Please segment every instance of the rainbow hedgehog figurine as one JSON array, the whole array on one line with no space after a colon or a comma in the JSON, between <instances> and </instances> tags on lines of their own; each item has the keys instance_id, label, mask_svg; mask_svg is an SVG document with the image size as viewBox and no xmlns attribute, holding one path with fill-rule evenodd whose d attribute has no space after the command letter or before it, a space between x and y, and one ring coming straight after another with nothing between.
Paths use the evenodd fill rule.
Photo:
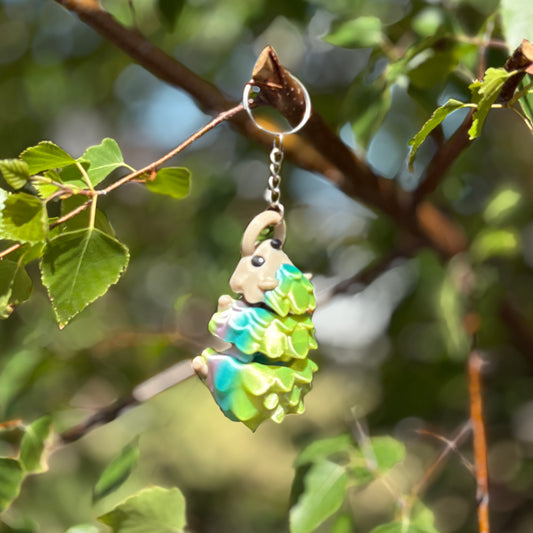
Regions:
<instances>
[{"instance_id":1,"label":"rainbow hedgehog figurine","mask_svg":"<svg viewBox=\"0 0 533 533\"><path fill-rule=\"evenodd\" d=\"M303 397L311 388L313 375L319 367L307 357L309 350L317 348L311 316L316 306L313 287L307 276L295 267L281 248L285 237L285 225L281 214L276 211L268 210L256 216L247 227L242 240L242 257L230 280L230 288L241 296L237 300L226 294L219 298L218 307L209 324L209 331L227 344L220 352L209 347L193 360L194 371L205 382L223 413L232 420L241 421L253 431L268 418L280 423L288 413L300 413L304 412ZM274 225L274 238L257 243L261 231Z\"/></svg>"}]
</instances>

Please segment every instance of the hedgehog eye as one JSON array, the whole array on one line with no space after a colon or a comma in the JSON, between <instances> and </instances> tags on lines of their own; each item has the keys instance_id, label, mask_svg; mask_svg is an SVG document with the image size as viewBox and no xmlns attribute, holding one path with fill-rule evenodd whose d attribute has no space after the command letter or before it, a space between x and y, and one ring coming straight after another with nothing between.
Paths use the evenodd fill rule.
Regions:
<instances>
[{"instance_id":1,"label":"hedgehog eye","mask_svg":"<svg viewBox=\"0 0 533 533\"><path fill-rule=\"evenodd\" d=\"M279 249L281 248L282 244L281 240L274 238L276 239L272 239L270 245L271 243L272 248L280 250Z\"/></svg>"},{"instance_id":2,"label":"hedgehog eye","mask_svg":"<svg viewBox=\"0 0 533 533\"><path fill-rule=\"evenodd\" d=\"M265 262L265 261L264 257L256 255L252 257L251 262L253 266L258 267L262 266Z\"/></svg>"}]
</instances>

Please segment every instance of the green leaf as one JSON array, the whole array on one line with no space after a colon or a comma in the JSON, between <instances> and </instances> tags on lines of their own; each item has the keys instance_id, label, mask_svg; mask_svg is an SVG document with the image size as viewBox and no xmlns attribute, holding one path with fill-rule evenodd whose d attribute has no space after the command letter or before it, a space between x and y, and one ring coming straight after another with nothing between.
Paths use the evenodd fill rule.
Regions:
<instances>
[{"instance_id":1,"label":"green leaf","mask_svg":"<svg viewBox=\"0 0 533 533\"><path fill-rule=\"evenodd\" d=\"M80 165L87 174L90 163L86 161L78 161L78 162L64 167L59 174L60 181L76 189L86 190L89 188L87 181L80 168Z\"/></svg>"},{"instance_id":2,"label":"green leaf","mask_svg":"<svg viewBox=\"0 0 533 533\"><path fill-rule=\"evenodd\" d=\"M322 461L311 466L305 478L305 488L297 503L290 510L290 533L308 533L312 531L340 508L344 499L347 483L347 475L344 468L330 461Z\"/></svg>"},{"instance_id":3,"label":"green leaf","mask_svg":"<svg viewBox=\"0 0 533 533\"><path fill-rule=\"evenodd\" d=\"M527 93L518 100L518 102L522 110L522 111L526 118L524 119L529 122L529 126L533 126L533 93L531 87L530 87ZM521 90L526 88L526 84L524 80L520 83L519 89Z\"/></svg>"},{"instance_id":4,"label":"green leaf","mask_svg":"<svg viewBox=\"0 0 533 533\"><path fill-rule=\"evenodd\" d=\"M346 48L361 48L372 47L380 44L383 38L381 22L379 18L372 16L362 16L355 19L344 21L334 24L332 31L323 39L334 45Z\"/></svg>"},{"instance_id":5,"label":"green leaf","mask_svg":"<svg viewBox=\"0 0 533 533\"><path fill-rule=\"evenodd\" d=\"M313 442L306 447L302 451L295 460L295 467L297 467L310 463L322 461L334 455L341 454L347 454L354 450L354 444L352 439L348 434L343 434L332 438L318 440Z\"/></svg>"},{"instance_id":6,"label":"green leaf","mask_svg":"<svg viewBox=\"0 0 533 533\"><path fill-rule=\"evenodd\" d=\"M0 318L8 318L11 314L15 306L29 298L31 293L32 286L32 282L26 271L23 267L20 262L9 259L4 259L0 261Z\"/></svg>"},{"instance_id":7,"label":"green leaf","mask_svg":"<svg viewBox=\"0 0 533 533\"><path fill-rule=\"evenodd\" d=\"M108 465L94 486L93 495L93 500L96 501L111 493L123 484L130 475L132 470L136 466L139 456L138 437L123 448L119 455Z\"/></svg>"},{"instance_id":8,"label":"green leaf","mask_svg":"<svg viewBox=\"0 0 533 533\"><path fill-rule=\"evenodd\" d=\"M88 148L85 153L81 156L80 160L87 161L90 163L87 172L93 186L95 186L106 178L114 170L124 165L123 157L120 149L116 141L110 138L105 138L100 144Z\"/></svg>"},{"instance_id":9,"label":"green leaf","mask_svg":"<svg viewBox=\"0 0 533 533\"><path fill-rule=\"evenodd\" d=\"M180 14L185 3L185 0L158 0L157 6L163 22L167 28L168 31L173 31Z\"/></svg>"},{"instance_id":10,"label":"green leaf","mask_svg":"<svg viewBox=\"0 0 533 533\"><path fill-rule=\"evenodd\" d=\"M17 190L21 188L26 184L30 177L29 168L28 164L26 162L19 159L5 159L0 161L0 171L5 180L13 189Z\"/></svg>"},{"instance_id":11,"label":"green leaf","mask_svg":"<svg viewBox=\"0 0 533 533\"><path fill-rule=\"evenodd\" d=\"M529 0L501 0L501 8L500 6L504 38L510 49L513 50L520 45L523 39L527 39L533 43L533 3Z\"/></svg>"},{"instance_id":12,"label":"green leaf","mask_svg":"<svg viewBox=\"0 0 533 533\"><path fill-rule=\"evenodd\" d=\"M513 256L520 251L520 235L514 228L510 229L498 229L486 228L478 233L471 246L470 253L473 261L479 263L493 257L508 257Z\"/></svg>"},{"instance_id":13,"label":"green leaf","mask_svg":"<svg viewBox=\"0 0 533 533\"><path fill-rule=\"evenodd\" d=\"M434 526L434 513L422 503L418 501L411 512L411 524L417 527L425 533L439 533L437 529Z\"/></svg>"},{"instance_id":14,"label":"green leaf","mask_svg":"<svg viewBox=\"0 0 533 533\"><path fill-rule=\"evenodd\" d=\"M106 293L109 287L117 282L121 274L127 266L129 258L129 253L126 247L115 239L97 229L82 229L58 235L51 239L46 245L41 263L42 280L48 291L60 328L64 327L71 319L89 304L99 297Z\"/></svg>"},{"instance_id":15,"label":"green leaf","mask_svg":"<svg viewBox=\"0 0 533 533\"><path fill-rule=\"evenodd\" d=\"M429 530L424 529L409 523L398 521L396 522L392 522L387 524L383 524L374 529L369 533L429 533Z\"/></svg>"},{"instance_id":16,"label":"green leaf","mask_svg":"<svg viewBox=\"0 0 533 533\"><path fill-rule=\"evenodd\" d=\"M16 397L27 383L35 369L42 360L44 354L42 350L31 351L26 349L22 349L12 354L8 354L2 353L2 367L0 373L0 414L5 414L10 405L11 401Z\"/></svg>"},{"instance_id":17,"label":"green leaf","mask_svg":"<svg viewBox=\"0 0 533 533\"><path fill-rule=\"evenodd\" d=\"M518 191L510 188L501 190L490 200L483 213L484 220L489 224L495 225L501 222L509 213L514 211L514 209L521 200L522 196Z\"/></svg>"},{"instance_id":18,"label":"green leaf","mask_svg":"<svg viewBox=\"0 0 533 533\"><path fill-rule=\"evenodd\" d=\"M382 437L374 437L370 439L369 447L370 445L371 447L379 469L383 474L392 468L404 459L406 452L405 445L401 442L389 436L384 436Z\"/></svg>"},{"instance_id":19,"label":"green leaf","mask_svg":"<svg viewBox=\"0 0 533 533\"><path fill-rule=\"evenodd\" d=\"M45 416L38 419L25 428L25 432L22 439L20 449L20 463L27 472L44 472L48 470L48 466L46 462L45 451L46 442L50 435L52 420L50 416Z\"/></svg>"},{"instance_id":20,"label":"green leaf","mask_svg":"<svg viewBox=\"0 0 533 533\"><path fill-rule=\"evenodd\" d=\"M418 88L426 90L431 88L444 81L457 65L458 61L457 57L453 49L439 51L433 51L425 60L418 64L413 68L409 70L407 74L411 83Z\"/></svg>"},{"instance_id":21,"label":"green leaf","mask_svg":"<svg viewBox=\"0 0 533 533\"><path fill-rule=\"evenodd\" d=\"M498 96L505 82L514 73L506 71L504 68L488 68L485 73L482 81L475 81L469 86L472 96L472 102L478 105L474 113L472 125L468 131L470 140L477 138L481 133L483 125L487 115Z\"/></svg>"},{"instance_id":22,"label":"green leaf","mask_svg":"<svg viewBox=\"0 0 533 533\"><path fill-rule=\"evenodd\" d=\"M77 215L61 224L62 232L74 231L80 229L88 229L90 225L90 208L87 208ZM61 214L64 216L88 201L87 195L75 195L65 199L61 203ZM115 233L105 214L101 210L96 209L95 214L94 227L111 236L114 237Z\"/></svg>"},{"instance_id":23,"label":"green leaf","mask_svg":"<svg viewBox=\"0 0 533 533\"><path fill-rule=\"evenodd\" d=\"M32 183L33 187L37 190L39 197L44 200L48 199L51 196L56 193L60 189L55 185L49 182L53 181L56 183L61 183L61 179L58 172L54 169L46 171L42 176L36 176L32 179ZM48 182L44 181L45 178Z\"/></svg>"},{"instance_id":24,"label":"green leaf","mask_svg":"<svg viewBox=\"0 0 533 533\"><path fill-rule=\"evenodd\" d=\"M113 533L183 533L186 522L185 517L185 500L178 488L166 489L159 487L150 487L143 490L118 505L111 511L99 517L98 520L111 527Z\"/></svg>"},{"instance_id":25,"label":"green leaf","mask_svg":"<svg viewBox=\"0 0 533 533\"><path fill-rule=\"evenodd\" d=\"M92 524L81 524L70 527L67 531L66 529L65 533L99 533L100 529L96 526Z\"/></svg>"},{"instance_id":26,"label":"green leaf","mask_svg":"<svg viewBox=\"0 0 533 533\"><path fill-rule=\"evenodd\" d=\"M350 514L343 514L337 517L330 533L352 533L354 530L354 525Z\"/></svg>"},{"instance_id":27,"label":"green leaf","mask_svg":"<svg viewBox=\"0 0 533 533\"><path fill-rule=\"evenodd\" d=\"M149 190L155 193L171 196L172 198L179 199L186 197L189 194L191 174L187 168L179 167L166 167L158 171L154 179L146 182L146 185Z\"/></svg>"},{"instance_id":28,"label":"green leaf","mask_svg":"<svg viewBox=\"0 0 533 533\"><path fill-rule=\"evenodd\" d=\"M17 460L9 458L0 458L0 512L6 509L10 504L19 494L24 475L22 467Z\"/></svg>"},{"instance_id":29,"label":"green leaf","mask_svg":"<svg viewBox=\"0 0 533 533\"><path fill-rule=\"evenodd\" d=\"M75 159L58 146L50 141L41 141L38 145L29 148L20 154L20 158L28 164L29 173L32 175L51 169L60 168L64 167L75 162Z\"/></svg>"},{"instance_id":30,"label":"green leaf","mask_svg":"<svg viewBox=\"0 0 533 533\"><path fill-rule=\"evenodd\" d=\"M463 361L471 341L464 328L463 318L466 312L464 295L458 289L457 284L454 280L454 273L449 271L448 275L443 277L440 286L440 290L435 301L436 312L440 319L441 328L443 329L443 339L445 343L448 355L453 359L459 361Z\"/></svg>"},{"instance_id":31,"label":"green leaf","mask_svg":"<svg viewBox=\"0 0 533 533\"><path fill-rule=\"evenodd\" d=\"M372 138L381 126L390 106L391 101L389 85L382 79L371 84L367 84L358 77L347 94L344 115L350 117L351 126L357 141L362 147L367 148Z\"/></svg>"},{"instance_id":32,"label":"green leaf","mask_svg":"<svg viewBox=\"0 0 533 533\"><path fill-rule=\"evenodd\" d=\"M26 193L20 192L21 193L10 194L4 202L4 206L2 210L0 224L0 239L13 240L19 242L37 243L45 240L48 233L48 218L45 206L39 198Z\"/></svg>"},{"instance_id":33,"label":"green leaf","mask_svg":"<svg viewBox=\"0 0 533 533\"><path fill-rule=\"evenodd\" d=\"M430 133L452 112L465 106L464 103L454 99L450 99L443 105L437 108L422 127L419 132L412 137L408 144L412 147L408 157L408 165L410 170L412 171L417 151Z\"/></svg>"}]
</instances>

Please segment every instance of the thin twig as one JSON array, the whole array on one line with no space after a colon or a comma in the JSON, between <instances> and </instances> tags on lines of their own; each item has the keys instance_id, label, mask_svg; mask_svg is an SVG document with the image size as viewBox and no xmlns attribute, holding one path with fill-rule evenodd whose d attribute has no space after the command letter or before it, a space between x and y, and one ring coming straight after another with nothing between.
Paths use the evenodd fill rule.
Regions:
<instances>
[{"instance_id":1,"label":"thin twig","mask_svg":"<svg viewBox=\"0 0 533 533\"><path fill-rule=\"evenodd\" d=\"M128 174L110 185L104 189L93 191L92 196L95 194L104 195L146 173L153 171L159 166L173 157L218 125L223 122L231 118L243 110L243 105L241 103L228 110L222 112L175 148L160 158L141 169ZM88 208L93 203L91 199L56 220L50 224L50 229L54 228L74 217ZM0 259L21 247L22 243L18 243L0 252Z\"/></svg>"},{"instance_id":2,"label":"thin twig","mask_svg":"<svg viewBox=\"0 0 533 533\"><path fill-rule=\"evenodd\" d=\"M228 110L220 113L212 120L188 138L175 148L159 159L143 168L125 176L113 183L104 189L98 191L99 194L106 194L113 190L145 173L150 172L179 153L201 137L206 133L221 123L231 118L244 109L241 103Z\"/></svg>"},{"instance_id":3,"label":"thin twig","mask_svg":"<svg viewBox=\"0 0 533 533\"><path fill-rule=\"evenodd\" d=\"M1 251L0 252L0 259L2 259L9 254L14 251L15 251L23 246L23 243L17 243Z\"/></svg>"},{"instance_id":4,"label":"thin twig","mask_svg":"<svg viewBox=\"0 0 533 533\"><path fill-rule=\"evenodd\" d=\"M409 201L403 201L392 182L376 174L365 161L359 159L329 127L319 114L313 111L312 117L301 133L306 142L302 142L299 135L287 140L285 151L288 158L301 168L322 174L348 195L379 209L392 218L402 230L426 244L448 258L465 249L466 241L463 233L456 223L428 203L423 210L412 210ZM211 113L227 109L232 105L216 87L202 79L173 58L156 47L140 34L121 25L108 13L103 10L97 0L55 0L60 4L72 11L82 20L130 56L147 70L162 80L189 93L196 101L201 109ZM272 141L270 136L260 131L246 117L235 116L232 121L246 136L269 146ZM287 100L277 99L281 106L289 110L295 102L294 93L285 93ZM431 230L426 221L428 214L431 221L439 219L440 225L438 233Z\"/></svg>"},{"instance_id":5,"label":"thin twig","mask_svg":"<svg viewBox=\"0 0 533 533\"><path fill-rule=\"evenodd\" d=\"M470 416L473 432L473 439L475 471L477 485L478 517L478 523L479 533L490 533L489 518L489 493L487 459L487 450L485 429L483 415L481 373L484 363L482 356L477 350L473 350L470 355L468 363L468 372L470 399Z\"/></svg>"},{"instance_id":6,"label":"thin twig","mask_svg":"<svg viewBox=\"0 0 533 533\"><path fill-rule=\"evenodd\" d=\"M471 425L470 420L461 425L455 435L451 440L439 438L439 440L443 440L446 444L446 446L434 462L425 472L423 477L415 486L412 491L411 495L414 496L418 495L424 488L435 473L438 467L451 452L457 452L459 446L471 429ZM430 434L427 431L420 431L420 433Z\"/></svg>"},{"instance_id":7,"label":"thin twig","mask_svg":"<svg viewBox=\"0 0 533 533\"><path fill-rule=\"evenodd\" d=\"M127 410L149 400L164 391L194 376L194 372L191 365L190 360L180 361L180 362L148 379L135 387L130 394L99 410L82 422L63 432L59 436L59 444L67 444L78 440L87 434L93 429L100 426L111 422L116 419Z\"/></svg>"}]
</instances>

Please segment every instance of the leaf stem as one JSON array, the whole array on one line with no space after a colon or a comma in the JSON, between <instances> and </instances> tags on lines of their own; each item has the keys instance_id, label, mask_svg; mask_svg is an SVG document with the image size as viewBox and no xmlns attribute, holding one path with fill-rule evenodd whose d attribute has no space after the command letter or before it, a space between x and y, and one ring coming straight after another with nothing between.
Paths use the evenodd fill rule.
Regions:
<instances>
[{"instance_id":1,"label":"leaf stem","mask_svg":"<svg viewBox=\"0 0 533 533\"><path fill-rule=\"evenodd\" d=\"M97 194L94 194L91 199L90 202L90 207L89 226L89 230L93 230L95 226L96 214L96 208L97 204L98 196Z\"/></svg>"}]
</instances>

